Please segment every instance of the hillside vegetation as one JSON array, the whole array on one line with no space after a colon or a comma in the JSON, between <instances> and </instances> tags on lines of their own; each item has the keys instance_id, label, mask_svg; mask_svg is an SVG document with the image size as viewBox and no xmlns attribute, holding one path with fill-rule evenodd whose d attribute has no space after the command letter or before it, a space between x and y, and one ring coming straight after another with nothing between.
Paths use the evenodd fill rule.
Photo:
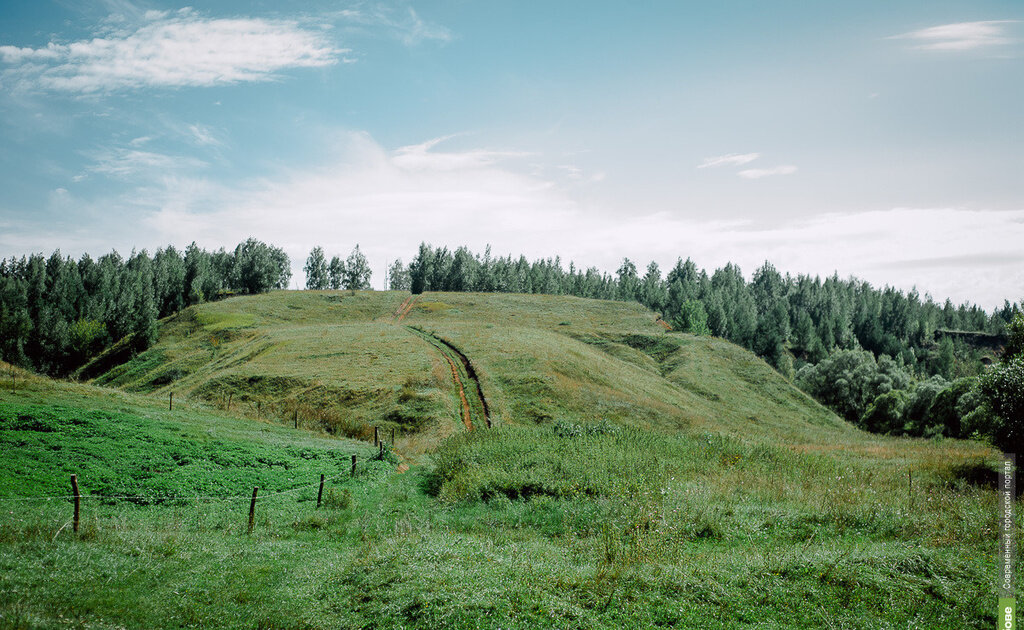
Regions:
<instances>
[{"instance_id":1,"label":"hillside vegetation","mask_svg":"<svg viewBox=\"0 0 1024 630\"><path fill-rule=\"evenodd\" d=\"M0 474L0 625L19 627L538 628L755 627L989 628L995 621L995 451L977 442L888 438L858 431L798 391L761 360L724 340L670 332L638 304L538 295L324 291L271 293L194 306L161 322L157 344L133 358L116 348L83 369L101 386L60 384L14 371L0 373L0 436L6 455ZM148 498L87 500L82 533L70 533L67 474L76 472L87 494ZM345 438L371 436L373 425L398 429L397 455L370 461L371 445ZM245 534L249 491L268 492L251 535ZM328 475L328 498L315 509L316 480ZM351 453L363 462L355 477L346 472Z\"/></svg>"},{"instance_id":2,"label":"hillside vegetation","mask_svg":"<svg viewBox=\"0 0 1024 630\"><path fill-rule=\"evenodd\" d=\"M600 420L669 432L681 429L724 430L750 437L768 435L802 443L843 440L860 434L795 389L754 355L722 340L669 332L639 304L558 296L455 293L428 293L413 298L402 292L276 292L194 306L161 322L159 341L147 351L97 376L96 383L165 397L169 392L226 408L229 396L237 411L278 417L284 422L295 416L329 431L367 438L374 424L396 428L411 441L418 430L436 437L399 446L423 450L456 429L460 403L442 349L428 337L446 341L463 353L473 366L494 424Z\"/></svg>"}]
</instances>

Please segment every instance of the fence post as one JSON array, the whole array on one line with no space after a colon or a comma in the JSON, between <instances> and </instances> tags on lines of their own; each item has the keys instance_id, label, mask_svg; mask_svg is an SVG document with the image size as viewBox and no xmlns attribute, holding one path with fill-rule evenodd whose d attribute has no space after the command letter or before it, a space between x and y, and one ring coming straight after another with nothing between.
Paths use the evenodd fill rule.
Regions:
<instances>
[{"instance_id":1,"label":"fence post","mask_svg":"<svg viewBox=\"0 0 1024 630\"><path fill-rule=\"evenodd\" d=\"M173 395L174 395L173 391L169 393L169 411L173 411Z\"/></svg>"},{"instance_id":2,"label":"fence post","mask_svg":"<svg viewBox=\"0 0 1024 630\"><path fill-rule=\"evenodd\" d=\"M374 429L374 445L376 446L380 443L379 434L379 427L375 426Z\"/></svg>"},{"instance_id":3,"label":"fence post","mask_svg":"<svg viewBox=\"0 0 1024 630\"><path fill-rule=\"evenodd\" d=\"M250 508L248 522L248 533L251 534L253 530L254 526L255 508L257 499L258 487L254 487L250 505Z\"/></svg>"},{"instance_id":4,"label":"fence post","mask_svg":"<svg viewBox=\"0 0 1024 630\"><path fill-rule=\"evenodd\" d=\"M912 469L908 469L908 499L912 508L913 503L912 488Z\"/></svg>"},{"instance_id":5,"label":"fence post","mask_svg":"<svg viewBox=\"0 0 1024 630\"><path fill-rule=\"evenodd\" d=\"M233 392L229 392L229 396L227 404L227 411L230 412L233 394Z\"/></svg>"},{"instance_id":6,"label":"fence post","mask_svg":"<svg viewBox=\"0 0 1024 630\"><path fill-rule=\"evenodd\" d=\"M358 455L354 454L351 457L351 476L355 476L356 472L357 462L357 456Z\"/></svg>"},{"instance_id":7,"label":"fence post","mask_svg":"<svg viewBox=\"0 0 1024 630\"><path fill-rule=\"evenodd\" d=\"M77 481L77 474L71 474L71 482L73 491L74 501L73 531L77 533L79 532L80 520L80 503L81 497Z\"/></svg>"},{"instance_id":8,"label":"fence post","mask_svg":"<svg viewBox=\"0 0 1024 630\"><path fill-rule=\"evenodd\" d=\"M293 416L294 424L294 428L296 429L298 428L297 413L297 407L296 410L294 412L294 418Z\"/></svg>"},{"instance_id":9,"label":"fence post","mask_svg":"<svg viewBox=\"0 0 1024 630\"><path fill-rule=\"evenodd\" d=\"M320 478L320 482L317 500L317 510L321 507L324 485L325 475L321 472Z\"/></svg>"},{"instance_id":10,"label":"fence post","mask_svg":"<svg viewBox=\"0 0 1024 630\"><path fill-rule=\"evenodd\" d=\"M257 420L261 420L261 401L257 401Z\"/></svg>"},{"instance_id":11,"label":"fence post","mask_svg":"<svg viewBox=\"0 0 1024 630\"><path fill-rule=\"evenodd\" d=\"M382 461L383 459L384 452L385 448L384 443L382 440L379 444L379 456Z\"/></svg>"}]
</instances>

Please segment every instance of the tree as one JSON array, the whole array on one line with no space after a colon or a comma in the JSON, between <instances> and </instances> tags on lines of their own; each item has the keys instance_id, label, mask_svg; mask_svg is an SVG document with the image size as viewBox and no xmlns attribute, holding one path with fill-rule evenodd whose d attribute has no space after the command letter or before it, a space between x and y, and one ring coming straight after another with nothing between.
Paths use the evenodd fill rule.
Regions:
<instances>
[{"instance_id":1,"label":"tree","mask_svg":"<svg viewBox=\"0 0 1024 630\"><path fill-rule=\"evenodd\" d=\"M859 350L841 350L816 365L806 365L796 375L795 384L851 422L859 422L871 403L880 395L898 389L906 389L910 381L909 376L902 372L894 361L883 356L877 362L870 352Z\"/></svg>"},{"instance_id":2,"label":"tree","mask_svg":"<svg viewBox=\"0 0 1024 630\"><path fill-rule=\"evenodd\" d=\"M648 308L657 312L664 312L668 301L668 292L664 282L662 281L660 269L656 262L651 261L648 266L644 277L640 285L639 298L641 302Z\"/></svg>"},{"instance_id":3,"label":"tree","mask_svg":"<svg viewBox=\"0 0 1024 630\"><path fill-rule=\"evenodd\" d=\"M230 276L230 285L232 289L245 293L252 294L266 292L276 288L286 288L291 275L290 264L287 255L282 251L252 237L237 246L233 254Z\"/></svg>"},{"instance_id":4,"label":"tree","mask_svg":"<svg viewBox=\"0 0 1024 630\"><path fill-rule=\"evenodd\" d=\"M351 290L363 290L371 288L370 279L372 273L367 260L360 250L358 243L345 262L344 284L343 288Z\"/></svg>"},{"instance_id":5,"label":"tree","mask_svg":"<svg viewBox=\"0 0 1024 630\"><path fill-rule=\"evenodd\" d=\"M155 297L159 317L164 317L179 311L183 308L186 302L186 287L185 282L186 272L185 263L178 251L172 245L164 249L158 249L153 259L153 266Z\"/></svg>"},{"instance_id":6,"label":"tree","mask_svg":"<svg viewBox=\"0 0 1024 630\"><path fill-rule=\"evenodd\" d=\"M639 283L635 264L627 258L624 258L617 272L618 280L618 288L617 299L625 301L635 300L637 296L637 290Z\"/></svg>"},{"instance_id":7,"label":"tree","mask_svg":"<svg viewBox=\"0 0 1024 630\"><path fill-rule=\"evenodd\" d=\"M1024 314L1018 313L1008 328L1008 342L1000 363L989 368L979 380L979 387L988 404L996 416L993 437L995 444L1005 452L1016 453L1024 453Z\"/></svg>"},{"instance_id":8,"label":"tree","mask_svg":"<svg viewBox=\"0 0 1024 630\"><path fill-rule=\"evenodd\" d=\"M901 390L894 390L879 395L874 400L860 419L861 426L866 430L878 433L900 433L903 428L903 415L907 400L905 392Z\"/></svg>"},{"instance_id":9,"label":"tree","mask_svg":"<svg viewBox=\"0 0 1024 630\"><path fill-rule=\"evenodd\" d=\"M345 272L345 263L337 256L333 256L328 266L329 284L330 288L334 290L342 288Z\"/></svg>"},{"instance_id":10,"label":"tree","mask_svg":"<svg viewBox=\"0 0 1024 630\"><path fill-rule=\"evenodd\" d=\"M425 243L421 243L417 254L413 259L409 266L410 276L410 289L413 294L420 294L429 289L428 283L429 279L432 274L433 258L433 251L431 247Z\"/></svg>"},{"instance_id":11,"label":"tree","mask_svg":"<svg viewBox=\"0 0 1024 630\"><path fill-rule=\"evenodd\" d=\"M323 290L330 287L330 277L328 267L322 247L316 246L311 251L304 267L304 271L306 275L306 290Z\"/></svg>"},{"instance_id":12,"label":"tree","mask_svg":"<svg viewBox=\"0 0 1024 630\"><path fill-rule=\"evenodd\" d=\"M707 314L702 303L697 300L688 300L682 304L679 314L673 320L673 326L679 330L697 335L710 335L710 330L707 323Z\"/></svg>"},{"instance_id":13,"label":"tree","mask_svg":"<svg viewBox=\"0 0 1024 630\"><path fill-rule=\"evenodd\" d=\"M388 282L390 290L407 291L411 289L411 284L410 269L403 264L401 259L396 259L389 268L388 273Z\"/></svg>"}]
</instances>

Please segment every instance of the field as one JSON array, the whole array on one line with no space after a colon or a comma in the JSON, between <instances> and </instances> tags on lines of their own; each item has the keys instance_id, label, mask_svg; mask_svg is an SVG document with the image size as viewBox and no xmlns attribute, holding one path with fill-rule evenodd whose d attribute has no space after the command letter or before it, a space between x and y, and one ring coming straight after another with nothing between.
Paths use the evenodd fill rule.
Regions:
<instances>
[{"instance_id":1,"label":"field","mask_svg":"<svg viewBox=\"0 0 1024 630\"><path fill-rule=\"evenodd\" d=\"M651 313L634 304L542 296L376 292L280 292L194 307L162 322L160 342L147 352L119 363L114 352L93 364L94 385L57 383L4 368L0 376L0 509L0 627L529 628L761 627L766 628L990 628L995 622L996 493L991 486L996 452L974 441L890 439L857 431L796 390L760 360L725 341L666 332ZM70 532L69 474L75 473L86 496L80 533ZM375 424L400 436L382 459L368 441ZM260 487L254 531L246 533L250 494ZM320 473L328 477L323 507L315 507Z\"/></svg>"}]
</instances>

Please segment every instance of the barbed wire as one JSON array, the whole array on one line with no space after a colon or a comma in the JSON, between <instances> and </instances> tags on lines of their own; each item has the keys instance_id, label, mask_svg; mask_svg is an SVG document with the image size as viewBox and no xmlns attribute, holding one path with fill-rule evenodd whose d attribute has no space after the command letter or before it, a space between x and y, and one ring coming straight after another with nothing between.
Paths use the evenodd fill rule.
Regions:
<instances>
[{"instance_id":1,"label":"barbed wire","mask_svg":"<svg viewBox=\"0 0 1024 630\"><path fill-rule=\"evenodd\" d=\"M251 500L251 494L240 495L178 496L160 495L105 495L93 494L87 495L78 495L78 499L144 500L158 502L183 501L224 500ZM51 495L8 497L0 497L0 502L73 500L76 495L70 495ZM259 497L262 500L268 500L280 496L306 489L319 486L320 480L313 483L301 485L285 490L270 492ZM324 482L333 481L351 473L343 472L329 478L325 477Z\"/></svg>"}]
</instances>

